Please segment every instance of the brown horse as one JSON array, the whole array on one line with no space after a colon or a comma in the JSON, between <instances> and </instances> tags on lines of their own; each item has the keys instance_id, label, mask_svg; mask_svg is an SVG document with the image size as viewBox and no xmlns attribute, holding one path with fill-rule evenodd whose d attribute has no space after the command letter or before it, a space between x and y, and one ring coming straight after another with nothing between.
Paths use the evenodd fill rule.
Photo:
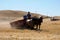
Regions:
<instances>
[{"instance_id":1,"label":"brown horse","mask_svg":"<svg viewBox=\"0 0 60 40\"><path fill-rule=\"evenodd\" d=\"M42 16L39 18L33 17L32 20L33 25L37 27L35 28L38 29L38 27L40 31L40 26L43 21L43 17Z\"/></svg>"}]
</instances>

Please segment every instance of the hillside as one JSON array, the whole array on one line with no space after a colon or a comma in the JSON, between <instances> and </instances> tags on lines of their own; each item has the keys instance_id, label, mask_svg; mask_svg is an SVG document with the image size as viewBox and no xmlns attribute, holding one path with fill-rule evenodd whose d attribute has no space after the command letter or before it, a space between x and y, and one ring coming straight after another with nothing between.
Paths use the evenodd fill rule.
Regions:
<instances>
[{"instance_id":1,"label":"hillside","mask_svg":"<svg viewBox=\"0 0 60 40\"><path fill-rule=\"evenodd\" d=\"M2 20L3 19L4 20L9 19L7 20L15 19L21 17L22 17L22 16L27 14L28 13L24 11L20 11L8 10L1 10L0 13L0 19ZM32 16L41 16L41 14L31 13ZM44 15L42 15L45 17L48 17Z\"/></svg>"},{"instance_id":2,"label":"hillside","mask_svg":"<svg viewBox=\"0 0 60 40\"><path fill-rule=\"evenodd\" d=\"M21 11L17 11L7 10L2 10L4 11L0 11L0 17L18 17L23 16L26 12Z\"/></svg>"}]
</instances>

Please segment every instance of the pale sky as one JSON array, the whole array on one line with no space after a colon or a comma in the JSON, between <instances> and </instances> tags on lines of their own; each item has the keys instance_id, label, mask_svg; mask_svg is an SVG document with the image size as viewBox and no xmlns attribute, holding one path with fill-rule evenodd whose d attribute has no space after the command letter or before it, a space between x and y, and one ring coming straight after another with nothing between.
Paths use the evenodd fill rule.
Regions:
<instances>
[{"instance_id":1,"label":"pale sky","mask_svg":"<svg viewBox=\"0 0 60 40\"><path fill-rule=\"evenodd\" d=\"M35 13L35 12L41 14L51 16L60 16L60 0L0 0L0 10L17 10L21 11L19 10L23 11L27 11L28 12L29 11Z\"/></svg>"}]
</instances>

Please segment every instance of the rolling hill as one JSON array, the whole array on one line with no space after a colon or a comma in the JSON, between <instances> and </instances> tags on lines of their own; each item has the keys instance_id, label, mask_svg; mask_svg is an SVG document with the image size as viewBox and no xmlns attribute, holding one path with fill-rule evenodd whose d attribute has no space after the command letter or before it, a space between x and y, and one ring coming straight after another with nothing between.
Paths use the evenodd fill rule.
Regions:
<instances>
[{"instance_id":1,"label":"rolling hill","mask_svg":"<svg viewBox=\"0 0 60 40\"><path fill-rule=\"evenodd\" d=\"M0 10L0 20L9 20L18 18L23 16L27 14L28 12L23 11L19 11L9 10ZM49 17L47 16L35 13L31 13L32 16L38 16L38 17L40 16Z\"/></svg>"}]
</instances>

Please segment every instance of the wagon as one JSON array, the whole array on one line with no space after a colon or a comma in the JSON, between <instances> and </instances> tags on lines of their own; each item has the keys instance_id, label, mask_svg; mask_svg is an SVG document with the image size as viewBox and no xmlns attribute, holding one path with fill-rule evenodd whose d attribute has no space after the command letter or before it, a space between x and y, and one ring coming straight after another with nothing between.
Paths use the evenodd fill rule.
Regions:
<instances>
[{"instance_id":1,"label":"wagon","mask_svg":"<svg viewBox=\"0 0 60 40\"><path fill-rule=\"evenodd\" d=\"M31 19L28 19L26 23L26 25L24 25L24 20L22 18L21 20L17 20L12 22L10 22L11 27L14 28L22 29L26 28L29 29L33 29L34 27L34 26Z\"/></svg>"}]
</instances>

